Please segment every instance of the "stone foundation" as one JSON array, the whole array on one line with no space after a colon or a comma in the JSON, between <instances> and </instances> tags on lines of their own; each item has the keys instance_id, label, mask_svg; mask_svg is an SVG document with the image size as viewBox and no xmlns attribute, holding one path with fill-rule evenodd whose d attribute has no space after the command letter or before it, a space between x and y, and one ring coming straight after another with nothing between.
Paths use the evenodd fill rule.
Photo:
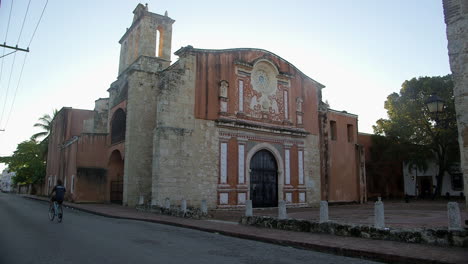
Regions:
<instances>
[{"instance_id":1,"label":"stone foundation","mask_svg":"<svg viewBox=\"0 0 468 264\"><path fill-rule=\"evenodd\" d=\"M307 232L329 234L340 236L346 236L402 242L409 243L417 243L441 246L445 246L468 247L468 230L451 231L444 229L392 229L394 228L378 229L370 226L360 225L343 224L332 222L319 223L306 220L290 219L280 220L276 218L259 216L245 217L241 218L240 223L244 225L301 232Z\"/></svg>"}]
</instances>

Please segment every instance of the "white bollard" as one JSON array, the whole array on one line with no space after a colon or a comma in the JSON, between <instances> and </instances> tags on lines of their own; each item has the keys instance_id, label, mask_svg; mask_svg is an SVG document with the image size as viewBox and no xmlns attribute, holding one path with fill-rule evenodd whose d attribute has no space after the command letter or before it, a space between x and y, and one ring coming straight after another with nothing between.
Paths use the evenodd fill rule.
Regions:
<instances>
[{"instance_id":1,"label":"white bollard","mask_svg":"<svg viewBox=\"0 0 468 264\"><path fill-rule=\"evenodd\" d=\"M143 205L144 203L144 196L142 195L140 195L138 205Z\"/></svg>"},{"instance_id":2,"label":"white bollard","mask_svg":"<svg viewBox=\"0 0 468 264\"><path fill-rule=\"evenodd\" d=\"M185 199L182 199L181 204L181 211L185 214L187 211L187 203Z\"/></svg>"},{"instance_id":3,"label":"white bollard","mask_svg":"<svg viewBox=\"0 0 468 264\"><path fill-rule=\"evenodd\" d=\"M208 209L206 200L202 200L201 203L201 211L203 215L207 215L208 213Z\"/></svg>"},{"instance_id":4,"label":"white bollard","mask_svg":"<svg viewBox=\"0 0 468 264\"><path fill-rule=\"evenodd\" d=\"M447 206L448 210L448 229L451 230L462 230L461 218L459 206L457 202L448 202Z\"/></svg>"},{"instance_id":5,"label":"white bollard","mask_svg":"<svg viewBox=\"0 0 468 264\"><path fill-rule=\"evenodd\" d=\"M286 205L286 201L282 200L280 202L279 200L278 207L278 219L286 219L288 218L287 213Z\"/></svg>"},{"instance_id":6,"label":"white bollard","mask_svg":"<svg viewBox=\"0 0 468 264\"><path fill-rule=\"evenodd\" d=\"M151 201L151 206L153 207L154 206L158 206L158 201L157 200L153 198Z\"/></svg>"},{"instance_id":7,"label":"white bollard","mask_svg":"<svg viewBox=\"0 0 468 264\"><path fill-rule=\"evenodd\" d=\"M321 201L320 204L320 216L319 223L321 223L328 222L329 220L328 206L328 202L326 201Z\"/></svg>"},{"instance_id":8,"label":"white bollard","mask_svg":"<svg viewBox=\"0 0 468 264\"><path fill-rule=\"evenodd\" d=\"M385 228L384 209L384 205L382 201L381 202L381 197L378 197L378 201L376 203L375 201L374 214L374 227L379 229L383 229Z\"/></svg>"},{"instance_id":9,"label":"white bollard","mask_svg":"<svg viewBox=\"0 0 468 264\"><path fill-rule=\"evenodd\" d=\"M166 209L170 209L170 200L171 199L167 198L165 200L164 208Z\"/></svg>"},{"instance_id":10,"label":"white bollard","mask_svg":"<svg viewBox=\"0 0 468 264\"><path fill-rule=\"evenodd\" d=\"M247 200L245 206L245 216L249 217L253 216L253 211L252 200Z\"/></svg>"}]
</instances>

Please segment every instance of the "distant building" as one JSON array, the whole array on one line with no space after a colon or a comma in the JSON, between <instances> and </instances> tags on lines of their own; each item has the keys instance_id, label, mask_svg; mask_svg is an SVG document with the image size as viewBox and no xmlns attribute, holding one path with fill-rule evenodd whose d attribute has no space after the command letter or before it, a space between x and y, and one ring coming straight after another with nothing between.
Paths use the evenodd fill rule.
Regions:
<instances>
[{"instance_id":1,"label":"distant building","mask_svg":"<svg viewBox=\"0 0 468 264\"><path fill-rule=\"evenodd\" d=\"M15 175L15 172L9 172L8 169L4 169L0 177L0 190L4 192L8 192L12 191L12 177L16 176Z\"/></svg>"},{"instance_id":2,"label":"distant building","mask_svg":"<svg viewBox=\"0 0 468 264\"><path fill-rule=\"evenodd\" d=\"M245 206L245 200L252 200L254 207L275 207L281 199L293 206L311 206L324 199L334 202L365 202L365 176L361 150L357 145L357 116L329 109L321 100L323 85L306 75L286 60L266 50L245 48L222 50L196 49L191 46L183 47L174 53L180 58L171 65L170 58L173 19L149 12L147 6L139 4L134 11L133 23L120 40L121 50L118 77L108 88L109 98L98 99L94 110L62 108L54 119L50 139L45 190L49 190L61 178L68 189L68 199L79 202L94 201L118 202L132 207L142 200L146 203L161 204L168 198L177 206L185 198L189 206L199 206L204 199L210 208L233 208Z\"/></svg>"},{"instance_id":3,"label":"distant building","mask_svg":"<svg viewBox=\"0 0 468 264\"><path fill-rule=\"evenodd\" d=\"M409 166L408 164L404 164L403 171L404 178L405 194L412 196L417 196L423 198L429 198L433 196L437 182L436 177L438 171L438 167L437 163L433 161L429 161L427 171L419 170L414 166ZM459 166L455 165L448 169L443 176L442 184L441 195L460 196L464 195L463 175Z\"/></svg>"}]
</instances>

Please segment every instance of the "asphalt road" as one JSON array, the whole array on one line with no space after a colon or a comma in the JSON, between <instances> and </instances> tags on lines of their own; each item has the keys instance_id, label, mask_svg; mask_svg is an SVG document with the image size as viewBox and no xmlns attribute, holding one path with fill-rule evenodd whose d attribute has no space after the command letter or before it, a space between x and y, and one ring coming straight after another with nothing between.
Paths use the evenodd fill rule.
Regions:
<instances>
[{"instance_id":1,"label":"asphalt road","mask_svg":"<svg viewBox=\"0 0 468 264\"><path fill-rule=\"evenodd\" d=\"M58 263L136 263L241 263L249 264L260 263L289 263L293 264L308 263L377 263L369 261L286 247L248 240L235 238L188 229L145 222L108 218L94 215L68 208L64 208L64 218L62 223L49 221L47 214L48 203L26 199L19 196L0 192L0 264L45 263L49 264Z\"/></svg>"}]
</instances>

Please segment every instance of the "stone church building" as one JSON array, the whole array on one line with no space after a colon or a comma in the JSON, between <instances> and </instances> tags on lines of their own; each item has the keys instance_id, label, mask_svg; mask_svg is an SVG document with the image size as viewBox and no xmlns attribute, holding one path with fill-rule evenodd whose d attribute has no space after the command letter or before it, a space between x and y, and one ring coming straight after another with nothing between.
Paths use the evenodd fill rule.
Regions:
<instances>
[{"instance_id":1,"label":"stone church building","mask_svg":"<svg viewBox=\"0 0 468 264\"><path fill-rule=\"evenodd\" d=\"M49 191L57 179L63 179L69 192L68 199L77 202L118 202L132 207L140 202L160 204L168 197L176 206L185 198L189 206L198 207L202 200L206 200L209 208L241 208L247 200L252 200L254 207L275 207L281 199L291 206L311 206L322 200L334 202L364 202L366 197L363 149L357 144L358 132L357 115L332 110L320 99L323 85L306 75L286 60L268 51L259 49L230 49L224 50L196 49L189 45L174 52L180 58L171 64L171 43L173 18L149 12L147 6L139 4L134 11L133 23L120 40L121 50L118 77L108 88L109 98L98 99L94 110L62 108L54 120L50 141L45 190Z\"/></svg>"}]
</instances>

